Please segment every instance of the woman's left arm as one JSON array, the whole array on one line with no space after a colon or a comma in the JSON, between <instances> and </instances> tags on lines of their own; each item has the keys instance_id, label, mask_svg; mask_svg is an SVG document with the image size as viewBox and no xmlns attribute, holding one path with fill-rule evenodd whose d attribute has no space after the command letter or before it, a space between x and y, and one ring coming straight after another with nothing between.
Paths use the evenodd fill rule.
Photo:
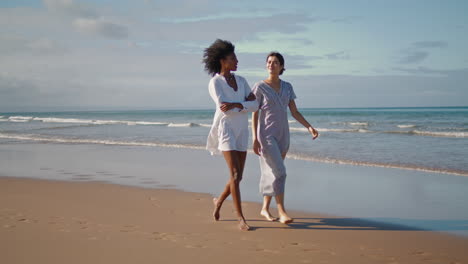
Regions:
<instances>
[{"instance_id":1,"label":"woman's left arm","mask_svg":"<svg viewBox=\"0 0 468 264\"><path fill-rule=\"evenodd\" d=\"M289 108L291 112L291 115L300 123L305 127L306 127L311 135L312 135L313 139L316 139L319 135L318 131L312 127L309 123L298 110L294 100L290 100L289 104Z\"/></svg>"},{"instance_id":2,"label":"woman's left arm","mask_svg":"<svg viewBox=\"0 0 468 264\"><path fill-rule=\"evenodd\" d=\"M250 87L246 80L243 77L242 80L242 84L244 87L244 97L245 95L244 101L240 102L240 104L242 104L241 112L254 112L258 110L259 106L255 96L252 92Z\"/></svg>"}]
</instances>

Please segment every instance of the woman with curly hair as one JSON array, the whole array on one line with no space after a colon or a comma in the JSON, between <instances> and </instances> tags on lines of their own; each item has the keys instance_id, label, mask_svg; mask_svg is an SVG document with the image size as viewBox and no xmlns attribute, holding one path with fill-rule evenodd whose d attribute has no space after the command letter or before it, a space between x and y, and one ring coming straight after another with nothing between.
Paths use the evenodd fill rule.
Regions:
<instances>
[{"instance_id":1,"label":"woman with curly hair","mask_svg":"<svg viewBox=\"0 0 468 264\"><path fill-rule=\"evenodd\" d=\"M260 191L264 196L262 209L260 214L270 221L274 221L279 220L272 216L269 210L270 202L274 195L277 204L280 222L286 224L294 221L286 212L284 205L284 197L286 174L286 169L284 163L284 159L289 148L290 137L287 110L288 106L292 116L300 123L307 128L313 139L317 138L319 134L307 121L298 110L294 100L296 97L292 85L288 82L282 80L278 77L284 72L284 58L279 52L272 52L267 56L266 65L269 74L268 78L255 84L253 90L259 105L259 110L252 114L253 151L260 156L260 166L261 172L260 187Z\"/></svg>"},{"instance_id":2,"label":"woman with curly hair","mask_svg":"<svg viewBox=\"0 0 468 264\"><path fill-rule=\"evenodd\" d=\"M205 65L205 69L212 77L209 83L209 93L216 105L216 109L213 122L207 141L207 148L212 154L217 153L222 153L229 168L230 174L230 178L223 191L218 198L213 198L214 206L214 210L213 214L215 221L219 220L221 207L226 198L231 194L239 221L239 228L246 231L250 229L246 222L242 212L240 191L239 184L242 179L248 146L248 112L253 112L258 110L258 104L247 82L243 77L231 73L237 70L238 61L234 49L234 45L228 41L217 39L213 44L204 50L204 54L203 61Z\"/></svg>"}]
</instances>

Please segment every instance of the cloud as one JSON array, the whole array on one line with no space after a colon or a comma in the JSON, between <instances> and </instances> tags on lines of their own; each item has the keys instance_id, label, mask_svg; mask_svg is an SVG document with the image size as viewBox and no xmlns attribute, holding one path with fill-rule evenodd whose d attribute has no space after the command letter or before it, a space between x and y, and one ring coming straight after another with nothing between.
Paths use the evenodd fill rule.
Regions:
<instances>
[{"instance_id":1,"label":"cloud","mask_svg":"<svg viewBox=\"0 0 468 264\"><path fill-rule=\"evenodd\" d=\"M468 69L464 69L446 70L439 70L433 69L426 67L408 68L394 67L393 70L407 73L412 74L434 75L449 76L461 76L465 74L468 76Z\"/></svg>"},{"instance_id":2,"label":"cloud","mask_svg":"<svg viewBox=\"0 0 468 264\"><path fill-rule=\"evenodd\" d=\"M327 54L324 55L327 59L332 60L348 60L350 59L350 55L345 51L341 51L339 52Z\"/></svg>"},{"instance_id":3,"label":"cloud","mask_svg":"<svg viewBox=\"0 0 468 264\"><path fill-rule=\"evenodd\" d=\"M57 14L65 18L71 19L73 28L75 28L78 32L97 35L112 39L123 39L128 37L129 33L126 27L113 22L108 21L101 16L97 11L90 6L82 3L78 3L73 0L43 0L45 5L50 12Z\"/></svg>"},{"instance_id":4,"label":"cloud","mask_svg":"<svg viewBox=\"0 0 468 264\"><path fill-rule=\"evenodd\" d=\"M449 106L466 105L466 100L468 97L468 90L460 84L468 82L468 68L452 70L444 76L442 75L435 76L431 75L385 75L365 76L361 75L357 76L347 75L327 75L289 76L284 76L294 87L297 97L297 103L299 107L326 107L330 105L337 107L356 107L415 106Z\"/></svg>"},{"instance_id":5,"label":"cloud","mask_svg":"<svg viewBox=\"0 0 468 264\"><path fill-rule=\"evenodd\" d=\"M166 40L186 41L188 39L195 41L199 41L206 42L207 40L212 41L217 38L227 39L235 41L254 38L256 33L265 32L272 32L292 35L292 34L304 31L308 28L306 25L315 22L315 18L304 15L297 14L293 15L289 14L277 14L272 16L260 17L238 18L224 18L187 22L163 22L153 26L154 34L158 35L159 39Z\"/></svg>"},{"instance_id":6,"label":"cloud","mask_svg":"<svg viewBox=\"0 0 468 264\"><path fill-rule=\"evenodd\" d=\"M301 38L288 38L288 41L293 41L291 42L299 43L306 46L311 46L315 44L314 41L310 40L311 39Z\"/></svg>"},{"instance_id":7,"label":"cloud","mask_svg":"<svg viewBox=\"0 0 468 264\"><path fill-rule=\"evenodd\" d=\"M11 55L25 53L33 55L44 55L58 53L62 53L67 49L62 45L55 41L48 38L28 38L24 37L14 34L5 34L0 36L0 55L4 55L11 56Z\"/></svg>"},{"instance_id":8,"label":"cloud","mask_svg":"<svg viewBox=\"0 0 468 264\"><path fill-rule=\"evenodd\" d=\"M407 55L399 60L399 63L402 64L409 64L422 62L424 60L429 56L429 53L424 51L406 51Z\"/></svg>"},{"instance_id":9,"label":"cloud","mask_svg":"<svg viewBox=\"0 0 468 264\"><path fill-rule=\"evenodd\" d=\"M346 17L331 19L332 24L333 23L339 23L350 24L363 18L359 16L348 16L350 17Z\"/></svg>"},{"instance_id":10,"label":"cloud","mask_svg":"<svg viewBox=\"0 0 468 264\"><path fill-rule=\"evenodd\" d=\"M428 58L430 54L426 51L429 49L442 48L448 47L448 43L443 41L420 41L416 42L412 42L411 47L404 50L401 52L405 55L398 61L398 63L403 64L410 64L419 63L423 61L427 58Z\"/></svg>"},{"instance_id":11,"label":"cloud","mask_svg":"<svg viewBox=\"0 0 468 264\"><path fill-rule=\"evenodd\" d=\"M246 72L253 71L257 71L261 70L266 72L265 67L266 69L266 57L269 53L257 53L241 52L243 53L238 53L239 63L241 70ZM309 62L314 60L318 57L310 56L292 55L285 53L281 52L285 60L285 68L289 70L296 69L310 69L315 67L309 64Z\"/></svg>"},{"instance_id":12,"label":"cloud","mask_svg":"<svg viewBox=\"0 0 468 264\"><path fill-rule=\"evenodd\" d=\"M72 0L43 0L44 4L50 11L55 12L60 14L69 15L76 17L93 18L97 18L98 16L97 12L90 7L81 3L76 3Z\"/></svg>"},{"instance_id":13,"label":"cloud","mask_svg":"<svg viewBox=\"0 0 468 264\"><path fill-rule=\"evenodd\" d=\"M80 32L86 33L90 33L114 39L123 39L128 37L128 31L126 27L112 23L98 20L94 19L78 18L73 22L73 26Z\"/></svg>"},{"instance_id":14,"label":"cloud","mask_svg":"<svg viewBox=\"0 0 468 264\"><path fill-rule=\"evenodd\" d=\"M421 42L416 42L412 43L412 46L415 48L423 49L428 48L444 48L448 46L448 43L443 41L419 41Z\"/></svg>"},{"instance_id":15,"label":"cloud","mask_svg":"<svg viewBox=\"0 0 468 264\"><path fill-rule=\"evenodd\" d=\"M145 3L152 12L159 17L169 17L173 18L194 16L192 14L206 14L204 15L218 14L223 11L223 6L225 3L219 1L209 0L201 0L197 1L189 0L179 0L165 1L149 0L145 0Z\"/></svg>"}]
</instances>

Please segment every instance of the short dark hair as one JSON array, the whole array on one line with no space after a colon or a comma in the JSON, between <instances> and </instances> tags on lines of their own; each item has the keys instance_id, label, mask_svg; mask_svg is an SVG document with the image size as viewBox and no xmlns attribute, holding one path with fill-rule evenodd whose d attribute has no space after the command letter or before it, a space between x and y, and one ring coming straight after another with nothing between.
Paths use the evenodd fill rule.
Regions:
<instances>
[{"instance_id":1,"label":"short dark hair","mask_svg":"<svg viewBox=\"0 0 468 264\"><path fill-rule=\"evenodd\" d=\"M225 58L230 54L234 53L235 47L231 42L224 40L216 39L216 41L204 50L203 61L205 65L205 71L206 71L213 76L221 71L221 65L220 60Z\"/></svg>"},{"instance_id":2,"label":"short dark hair","mask_svg":"<svg viewBox=\"0 0 468 264\"><path fill-rule=\"evenodd\" d=\"M279 61L281 66L283 66L283 68L279 74L281 75L286 69L284 67L285 62L284 58L279 52L273 51L271 52L270 52L266 58L266 61L268 61L268 58L272 56L277 58Z\"/></svg>"}]
</instances>

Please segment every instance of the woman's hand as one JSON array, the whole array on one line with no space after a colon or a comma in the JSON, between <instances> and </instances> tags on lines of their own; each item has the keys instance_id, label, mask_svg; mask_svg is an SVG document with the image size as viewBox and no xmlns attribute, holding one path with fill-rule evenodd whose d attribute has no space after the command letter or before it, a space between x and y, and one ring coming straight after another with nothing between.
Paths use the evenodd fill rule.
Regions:
<instances>
[{"instance_id":1,"label":"woman's hand","mask_svg":"<svg viewBox=\"0 0 468 264\"><path fill-rule=\"evenodd\" d=\"M245 99L247 100L245 101L252 101L256 100L256 96L251 92Z\"/></svg>"},{"instance_id":2,"label":"woman's hand","mask_svg":"<svg viewBox=\"0 0 468 264\"><path fill-rule=\"evenodd\" d=\"M261 146L258 140L254 140L253 145L253 149L254 153L260 156L261 148Z\"/></svg>"},{"instance_id":3,"label":"woman's hand","mask_svg":"<svg viewBox=\"0 0 468 264\"><path fill-rule=\"evenodd\" d=\"M308 128L309 133L312 135L314 141L319 135L318 131L311 126Z\"/></svg>"},{"instance_id":4,"label":"woman's hand","mask_svg":"<svg viewBox=\"0 0 468 264\"><path fill-rule=\"evenodd\" d=\"M238 103L232 103L222 102L220 106L220 110L223 112L225 112L237 107L238 108L242 109L243 108L242 104Z\"/></svg>"}]
</instances>

